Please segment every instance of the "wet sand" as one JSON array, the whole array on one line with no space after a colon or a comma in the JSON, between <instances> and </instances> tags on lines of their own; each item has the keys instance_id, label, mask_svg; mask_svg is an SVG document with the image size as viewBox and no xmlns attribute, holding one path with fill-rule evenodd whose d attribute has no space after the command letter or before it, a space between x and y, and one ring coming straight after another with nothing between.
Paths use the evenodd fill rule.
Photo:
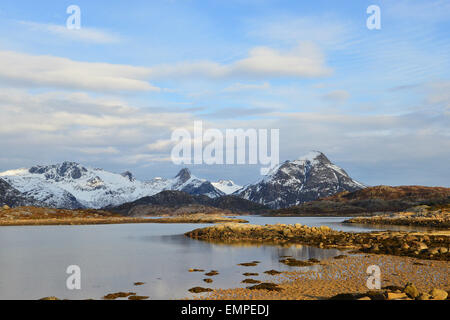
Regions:
<instances>
[{"instance_id":1,"label":"wet sand","mask_svg":"<svg viewBox=\"0 0 450 320\"><path fill-rule=\"evenodd\" d=\"M420 292L427 292L435 288L441 289L446 291L450 291L450 281L449 272L450 263L446 261L439 261L421 260L413 258L387 255L360 254L353 256L348 256L338 260L332 259L321 261L322 269L318 272L301 270L283 273L274 277L265 276L263 281L277 283L282 290L280 292L263 290L250 290L246 288L226 289L217 289L206 295L198 298L202 299L223 300L247 300L251 299L272 300L313 300L328 299L338 294L347 293L364 293L370 290L366 286L368 276L365 272L370 265L378 265L381 270L381 287L394 285L404 287L407 282L413 283Z\"/></svg>"}]
</instances>

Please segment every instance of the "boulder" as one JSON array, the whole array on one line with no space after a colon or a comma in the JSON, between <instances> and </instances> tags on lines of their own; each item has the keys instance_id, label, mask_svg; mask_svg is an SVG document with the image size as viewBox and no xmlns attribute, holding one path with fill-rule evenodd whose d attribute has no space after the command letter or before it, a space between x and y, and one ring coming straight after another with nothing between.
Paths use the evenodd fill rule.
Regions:
<instances>
[{"instance_id":1,"label":"boulder","mask_svg":"<svg viewBox=\"0 0 450 320\"><path fill-rule=\"evenodd\" d=\"M388 292L387 295L387 299L390 300L394 300L403 299L407 298L407 297L406 293L400 293Z\"/></svg>"},{"instance_id":2,"label":"boulder","mask_svg":"<svg viewBox=\"0 0 450 320\"><path fill-rule=\"evenodd\" d=\"M421 242L420 241L417 245L417 250L420 251L427 250L428 248L428 247L425 243Z\"/></svg>"},{"instance_id":3,"label":"boulder","mask_svg":"<svg viewBox=\"0 0 450 320\"><path fill-rule=\"evenodd\" d=\"M448 251L448 249L444 247L440 247L439 250L440 253L443 254L447 253Z\"/></svg>"},{"instance_id":4,"label":"boulder","mask_svg":"<svg viewBox=\"0 0 450 320\"><path fill-rule=\"evenodd\" d=\"M413 299L417 298L419 295L420 294L418 290L412 283L408 283L405 287L403 291L406 295Z\"/></svg>"},{"instance_id":5,"label":"boulder","mask_svg":"<svg viewBox=\"0 0 450 320\"><path fill-rule=\"evenodd\" d=\"M436 289L436 288L432 290L431 289L430 294L433 300L446 300L448 296L448 293L445 291L440 289Z\"/></svg>"},{"instance_id":6,"label":"boulder","mask_svg":"<svg viewBox=\"0 0 450 320\"><path fill-rule=\"evenodd\" d=\"M427 293L421 293L418 297L417 299L420 300L429 300L431 299L431 295Z\"/></svg>"}]
</instances>

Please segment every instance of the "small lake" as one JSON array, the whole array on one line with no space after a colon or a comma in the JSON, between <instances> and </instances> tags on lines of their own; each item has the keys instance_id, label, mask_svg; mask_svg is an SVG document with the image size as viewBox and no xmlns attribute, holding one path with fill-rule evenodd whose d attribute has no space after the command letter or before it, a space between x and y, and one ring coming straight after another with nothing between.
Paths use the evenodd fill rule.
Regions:
<instances>
[{"instance_id":1,"label":"small lake","mask_svg":"<svg viewBox=\"0 0 450 320\"><path fill-rule=\"evenodd\" d=\"M125 224L119 225L63 226L36 226L0 227L0 299L37 299L48 296L71 299L98 299L109 293L129 291L155 299L176 299L194 297L186 290L196 286L216 288L230 288L244 286L240 282L245 278L241 273L250 272L261 273L254 279L263 280L272 278L262 272L272 269L279 270L295 270L299 268L285 266L279 262L280 256L290 255L297 259L306 260L312 258L323 259L342 254L339 250L323 249L298 245L287 247L265 245L253 246L245 246L214 244L188 238L183 235L185 232L209 225L197 224ZM359 232L373 230L373 228L341 224L347 218L323 217L274 217L244 216L252 224L299 223L311 226L325 225L338 230ZM67 290L66 285L66 268L70 265L78 265L81 269L81 290ZM209 285L201 280L207 278L203 273L187 272L191 268L205 269L205 271L218 270L220 274L213 277L214 282ZM236 264L256 260L261 262L257 267L243 267ZM133 282L146 282L141 286L134 286Z\"/></svg>"}]
</instances>

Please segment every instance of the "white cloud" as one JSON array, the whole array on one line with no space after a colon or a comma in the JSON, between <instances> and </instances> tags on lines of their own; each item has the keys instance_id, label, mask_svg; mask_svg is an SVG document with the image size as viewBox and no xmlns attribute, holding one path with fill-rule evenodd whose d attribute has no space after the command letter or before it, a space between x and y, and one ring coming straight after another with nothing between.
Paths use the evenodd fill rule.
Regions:
<instances>
[{"instance_id":1,"label":"white cloud","mask_svg":"<svg viewBox=\"0 0 450 320\"><path fill-rule=\"evenodd\" d=\"M240 82L236 83L235 83L228 87L224 89L224 92L231 92L248 91L263 90L267 90L271 88L271 87L270 83L266 82L259 84L258 84L238 83Z\"/></svg>"},{"instance_id":2,"label":"white cloud","mask_svg":"<svg viewBox=\"0 0 450 320\"><path fill-rule=\"evenodd\" d=\"M337 103L342 103L346 101L350 98L350 93L344 90L335 90L325 94L322 96L324 100L325 100Z\"/></svg>"},{"instance_id":3,"label":"white cloud","mask_svg":"<svg viewBox=\"0 0 450 320\"><path fill-rule=\"evenodd\" d=\"M49 56L37 56L9 51L0 51L0 81L8 85L16 85L36 87L52 87L74 89L80 89L94 91L155 91L159 93L160 89L152 85L145 80L148 75L148 69L126 65L119 65L104 63L84 62L80 62L64 58Z\"/></svg>"},{"instance_id":4,"label":"white cloud","mask_svg":"<svg viewBox=\"0 0 450 320\"><path fill-rule=\"evenodd\" d=\"M179 79L180 77L199 78L210 78L215 79L236 77L253 79L264 78L303 78L328 76L332 74L332 69L326 66L324 55L319 48L312 43L302 43L289 51L281 51L266 47L258 47L251 49L247 57L228 64L221 64L210 61L184 62L171 65L158 65L150 68L149 73L150 78L156 79L163 78L172 78Z\"/></svg>"},{"instance_id":5,"label":"white cloud","mask_svg":"<svg viewBox=\"0 0 450 320\"><path fill-rule=\"evenodd\" d=\"M20 25L21 24L27 27L32 31L44 32L53 34L71 41L79 41L84 42L104 44L111 43L117 43L121 41L121 40L118 36L105 31L93 28L82 27L81 29L75 29L71 30L66 27L62 25L48 24L25 21L20 21Z\"/></svg>"},{"instance_id":6,"label":"white cloud","mask_svg":"<svg viewBox=\"0 0 450 320\"><path fill-rule=\"evenodd\" d=\"M82 153L93 155L105 155L119 154L120 152L117 148L113 147L89 147L85 148L81 148L78 150Z\"/></svg>"},{"instance_id":7,"label":"white cloud","mask_svg":"<svg viewBox=\"0 0 450 320\"><path fill-rule=\"evenodd\" d=\"M151 91L160 92L161 89L149 83L147 79L168 79L197 78L216 79L237 77L242 78L281 78L290 77L294 78L319 77L330 75L332 70L325 65L325 59L319 48L310 43L305 43L287 52L282 52L266 47L259 47L252 49L247 57L229 64L220 64L212 61L192 62L183 62L170 65L157 65L151 68L103 63L74 61L70 59L46 55L39 56L9 51L0 51L0 82L10 86L14 85L34 87L74 89L104 92L111 91Z\"/></svg>"}]
</instances>

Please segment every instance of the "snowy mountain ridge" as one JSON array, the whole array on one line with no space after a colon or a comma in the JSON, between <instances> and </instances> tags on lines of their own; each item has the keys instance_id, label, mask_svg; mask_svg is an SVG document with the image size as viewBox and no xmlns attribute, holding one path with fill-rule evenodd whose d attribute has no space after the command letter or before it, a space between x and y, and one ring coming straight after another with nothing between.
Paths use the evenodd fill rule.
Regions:
<instances>
[{"instance_id":1,"label":"snowy mountain ridge","mask_svg":"<svg viewBox=\"0 0 450 320\"><path fill-rule=\"evenodd\" d=\"M197 195L203 194L213 198L226 194L216 188L208 181L193 176L188 169L184 169L173 179L155 178L149 181L139 181L128 171L121 174L113 173L97 168L88 168L74 162L64 162L60 164L45 166L34 166L28 169L11 170L0 173L1 178L28 197L33 198L44 203L50 207L75 209L80 207L97 208L119 205L123 203L133 201L142 197L153 195L165 190L178 190Z\"/></svg>"}]
</instances>

